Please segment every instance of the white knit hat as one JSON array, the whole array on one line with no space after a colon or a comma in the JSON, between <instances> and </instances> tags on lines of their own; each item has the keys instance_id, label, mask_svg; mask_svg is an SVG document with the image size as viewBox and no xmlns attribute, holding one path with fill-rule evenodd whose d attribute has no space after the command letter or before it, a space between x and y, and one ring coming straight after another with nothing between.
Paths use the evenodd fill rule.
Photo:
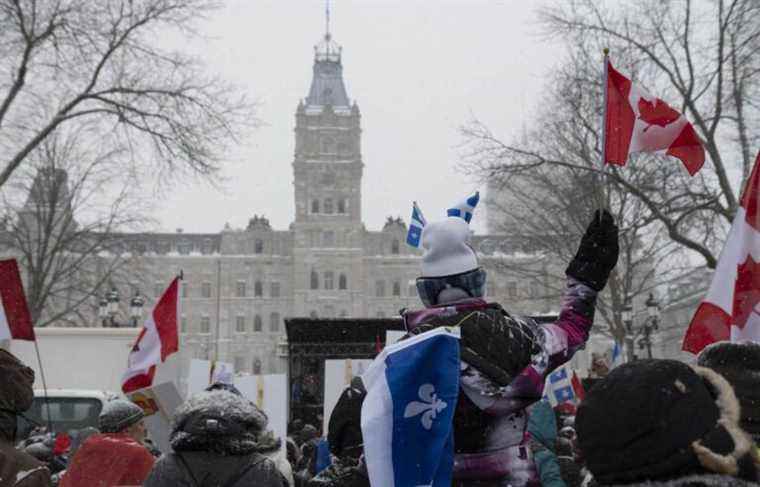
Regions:
<instances>
[{"instance_id":1,"label":"white knit hat","mask_svg":"<svg viewBox=\"0 0 760 487\"><path fill-rule=\"evenodd\" d=\"M423 227L421 238L421 245L425 249L422 259L422 277L442 277L454 275L474 270L478 267L476 254L469 244L471 233L469 225L463 218L450 216L441 221L429 223Z\"/></svg>"}]
</instances>

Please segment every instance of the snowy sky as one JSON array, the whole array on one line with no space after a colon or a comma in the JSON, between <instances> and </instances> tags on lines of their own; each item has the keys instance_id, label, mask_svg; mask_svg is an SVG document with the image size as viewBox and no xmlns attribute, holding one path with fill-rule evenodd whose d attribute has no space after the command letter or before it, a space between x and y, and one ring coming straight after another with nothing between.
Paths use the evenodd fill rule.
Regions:
<instances>
[{"instance_id":1,"label":"snowy sky","mask_svg":"<svg viewBox=\"0 0 760 487\"><path fill-rule=\"evenodd\" d=\"M458 127L473 115L486 122L496 134L508 138L521 129L538 103L544 74L562 59L563 49L540 38L535 9L543 3L536 0L332 0L331 29L334 39L343 46L344 77L350 97L358 102L362 113L364 174L363 181L363 218L368 230L379 229L388 215L401 216L408 222L412 199L418 201L429 220L443 214L446 207L477 187L456 171L459 138ZM294 214L292 176L294 112L299 99L306 96L310 85L314 46L324 33L324 0L227 0L224 7L201 26L206 39L187 44L189 49L206 59L210 70L243 87L260 105L259 116L265 125L253 131L243 145L229 154L224 170L225 184L222 192L203 184L185 183L163 202L156 214L162 230L171 231L180 227L187 232L217 232L227 222L241 228L254 213L266 215L276 229L286 229ZM476 231L485 231L485 217L473 219Z\"/></svg>"}]
</instances>

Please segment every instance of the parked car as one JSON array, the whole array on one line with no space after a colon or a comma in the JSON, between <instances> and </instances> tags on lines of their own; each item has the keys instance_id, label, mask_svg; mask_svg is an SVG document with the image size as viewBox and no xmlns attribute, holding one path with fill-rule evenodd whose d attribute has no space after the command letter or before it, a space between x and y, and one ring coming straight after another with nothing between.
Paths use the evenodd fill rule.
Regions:
<instances>
[{"instance_id":1,"label":"parked car","mask_svg":"<svg viewBox=\"0 0 760 487\"><path fill-rule=\"evenodd\" d=\"M26 418L19 416L18 421L18 439L24 439L39 425L47 427L50 422L54 433L64 432L76 437L76 432L87 427L98 427L98 418L105 402L120 397L116 394L106 391L75 389L48 389L47 399L43 390L35 390L35 396L32 407L24 414Z\"/></svg>"}]
</instances>

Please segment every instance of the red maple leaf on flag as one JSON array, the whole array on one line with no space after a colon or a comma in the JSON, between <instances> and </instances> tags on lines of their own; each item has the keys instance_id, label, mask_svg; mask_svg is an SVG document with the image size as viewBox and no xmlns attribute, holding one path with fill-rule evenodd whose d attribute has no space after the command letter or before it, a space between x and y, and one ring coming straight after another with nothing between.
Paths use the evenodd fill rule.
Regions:
<instances>
[{"instance_id":1,"label":"red maple leaf on flag","mask_svg":"<svg viewBox=\"0 0 760 487\"><path fill-rule=\"evenodd\" d=\"M639 119L650 125L657 125L661 127L665 127L680 118L681 114L673 109L665 102L658 98L651 102L642 97L638 101Z\"/></svg>"},{"instance_id":2,"label":"red maple leaf on flag","mask_svg":"<svg viewBox=\"0 0 760 487\"><path fill-rule=\"evenodd\" d=\"M742 330L748 321L752 313L757 313L756 307L760 300L760 263L756 263L749 255L746 261L738 267L737 277L735 285L733 308L733 324Z\"/></svg>"}]
</instances>

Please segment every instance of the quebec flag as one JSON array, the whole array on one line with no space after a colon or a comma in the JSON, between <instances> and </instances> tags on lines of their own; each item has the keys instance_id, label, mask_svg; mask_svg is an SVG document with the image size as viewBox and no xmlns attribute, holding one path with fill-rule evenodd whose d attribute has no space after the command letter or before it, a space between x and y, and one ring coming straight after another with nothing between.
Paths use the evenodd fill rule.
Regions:
<instances>
[{"instance_id":1,"label":"quebec flag","mask_svg":"<svg viewBox=\"0 0 760 487\"><path fill-rule=\"evenodd\" d=\"M452 217L462 217L468 224L471 221L475 208L479 202L480 197L478 191L455 206L447 210L447 216Z\"/></svg>"},{"instance_id":2,"label":"quebec flag","mask_svg":"<svg viewBox=\"0 0 760 487\"><path fill-rule=\"evenodd\" d=\"M550 402L553 407L564 402L575 401L576 397L572 382L572 371L568 363L552 372L547 378L545 384L545 393L544 398Z\"/></svg>"},{"instance_id":3,"label":"quebec flag","mask_svg":"<svg viewBox=\"0 0 760 487\"><path fill-rule=\"evenodd\" d=\"M440 327L388 346L372 362L362 378L368 392L361 410L361 427L364 440L365 457L371 486L387 487L451 487L454 454L453 445L453 418L459 390L459 329Z\"/></svg>"},{"instance_id":4,"label":"quebec flag","mask_svg":"<svg viewBox=\"0 0 760 487\"><path fill-rule=\"evenodd\" d=\"M426 225L426 221L416 202L414 202L407 238L407 244L416 248L420 247L421 236L423 228Z\"/></svg>"}]
</instances>

